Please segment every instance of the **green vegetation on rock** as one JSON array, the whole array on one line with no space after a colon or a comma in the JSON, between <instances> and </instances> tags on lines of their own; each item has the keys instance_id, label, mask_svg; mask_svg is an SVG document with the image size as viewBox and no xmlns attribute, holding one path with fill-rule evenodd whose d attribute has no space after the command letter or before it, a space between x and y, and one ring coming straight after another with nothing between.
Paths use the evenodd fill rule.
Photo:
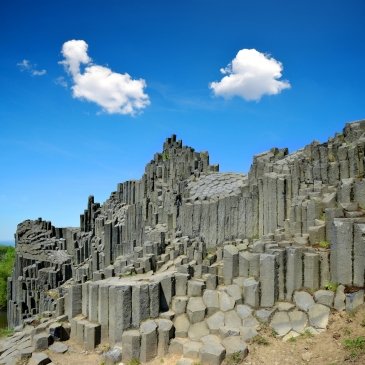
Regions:
<instances>
[{"instance_id":1,"label":"green vegetation on rock","mask_svg":"<svg viewBox=\"0 0 365 365\"><path fill-rule=\"evenodd\" d=\"M15 256L15 248L10 246L0 245L0 310L6 309L7 305L7 278L11 275L13 267Z\"/></svg>"}]
</instances>

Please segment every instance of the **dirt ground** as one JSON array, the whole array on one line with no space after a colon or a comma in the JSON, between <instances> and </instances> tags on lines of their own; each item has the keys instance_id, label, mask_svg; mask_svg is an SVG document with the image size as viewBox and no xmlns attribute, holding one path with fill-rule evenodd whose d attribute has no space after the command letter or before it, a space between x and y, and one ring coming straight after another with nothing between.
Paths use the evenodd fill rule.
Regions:
<instances>
[{"instance_id":1,"label":"dirt ground","mask_svg":"<svg viewBox=\"0 0 365 365\"><path fill-rule=\"evenodd\" d=\"M228 365L300 365L308 364L315 365L365 365L365 342L358 341L352 344L351 348L346 348L344 344L345 340L353 340L361 336L365 338L365 306L361 306L355 313L335 312L331 314L328 329L319 335L313 336L307 333L292 340L284 342L280 339L275 338L270 328L264 327L259 331L260 336L249 343L249 355L242 361L236 361L233 359L226 359L223 364ZM94 353L87 353L79 346L72 341L68 341L69 351L64 354L55 354L48 351L50 357L55 365L101 365L103 362L101 355ZM170 356L162 359L158 358L148 364L150 365L175 365L179 357L177 356ZM201 365L196 361L197 365Z\"/></svg>"}]
</instances>

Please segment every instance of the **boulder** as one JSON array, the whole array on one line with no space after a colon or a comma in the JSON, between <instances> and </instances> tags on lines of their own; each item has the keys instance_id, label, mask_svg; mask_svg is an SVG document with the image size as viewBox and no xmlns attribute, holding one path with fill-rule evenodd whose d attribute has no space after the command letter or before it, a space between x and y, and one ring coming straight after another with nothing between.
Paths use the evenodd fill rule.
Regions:
<instances>
[{"instance_id":1,"label":"boulder","mask_svg":"<svg viewBox=\"0 0 365 365\"><path fill-rule=\"evenodd\" d=\"M302 310L304 311L308 311L311 306L315 304L315 303L312 296L308 293L304 291L296 291L294 294L294 301L297 307Z\"/></svg>"},{"instance_id":2,"label":"boulder","mask_svg":"<svg viewBox=\"0 0 365 365\"><path fill-rule=\"evenodd\" d=\"M330 312L330 308L324 305L320 304L315 304L309 308L308 313L309 321L312 326L316 328L318 328L325 329L327 326Z\"/></svg>"},{"instance_id":3,"label":"boulder","mask_svg":"<svg viewBox=\"0 0 365 365\"><path fill-rule=\"evenodd\" d=\"M270 325L273 329L279 336L283 336L287 334L292 328L289 316L287 312L276 312L273 317L271 321Z\"/></svg>"}]
</instances>

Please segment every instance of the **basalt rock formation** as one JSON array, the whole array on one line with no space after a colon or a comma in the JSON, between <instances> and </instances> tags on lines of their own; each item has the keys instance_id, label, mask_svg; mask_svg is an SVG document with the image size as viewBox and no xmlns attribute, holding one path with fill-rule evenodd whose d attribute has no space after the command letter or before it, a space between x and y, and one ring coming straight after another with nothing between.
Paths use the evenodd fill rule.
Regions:
<instances>
[{"instance_id":1,"label":"basalt rock formation","mask_svg":"<svg viewBox=\"0 0 365 365\"><path fill-rule=\"evenodd\" d=\"M162 152L156 154L140 180L121 183L104 204L95 203L91 195L78 228L56 228L49 222L41 219L19 223L16 235L16 263L8 287L8 320L11 327L27 325L38 315L46 313L53 318L69 318L72 337L91 350L101 343L120 344L123 362L136 357L145 362L169 352L182 354L186 358L200 359L203 364L219 364L227 355L237 352L247 353L245 341L256 335L261 322L268 322L279 336L294 336L306 330L316 333L326 328L330 309L353 309L364 301L365 259L365 121L347 123L342 133L338 133L325 143L314 142L291 154L285 149L274 149L255 156L249 174L220 173L217 165L210 165L208 152L197 152L172 136L165 141Z\"/></svg>"}]
</instances>

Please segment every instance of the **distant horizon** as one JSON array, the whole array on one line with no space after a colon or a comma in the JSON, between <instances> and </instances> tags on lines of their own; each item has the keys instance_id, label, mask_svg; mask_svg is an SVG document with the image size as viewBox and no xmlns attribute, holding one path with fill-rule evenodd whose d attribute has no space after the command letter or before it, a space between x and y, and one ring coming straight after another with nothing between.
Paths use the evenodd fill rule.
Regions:
<instances>
[{"instance_id":1,"label":"distant horizon","mask_svg":"<svg viewBox=\"0 0 365 365\"><path fill-rule=\"evenodd\" d=\"M6 240L0 239L0 245L10 246L14 246L15 244L15 240L8 240L8 239Z\"/></svg>"}]
</instances>

